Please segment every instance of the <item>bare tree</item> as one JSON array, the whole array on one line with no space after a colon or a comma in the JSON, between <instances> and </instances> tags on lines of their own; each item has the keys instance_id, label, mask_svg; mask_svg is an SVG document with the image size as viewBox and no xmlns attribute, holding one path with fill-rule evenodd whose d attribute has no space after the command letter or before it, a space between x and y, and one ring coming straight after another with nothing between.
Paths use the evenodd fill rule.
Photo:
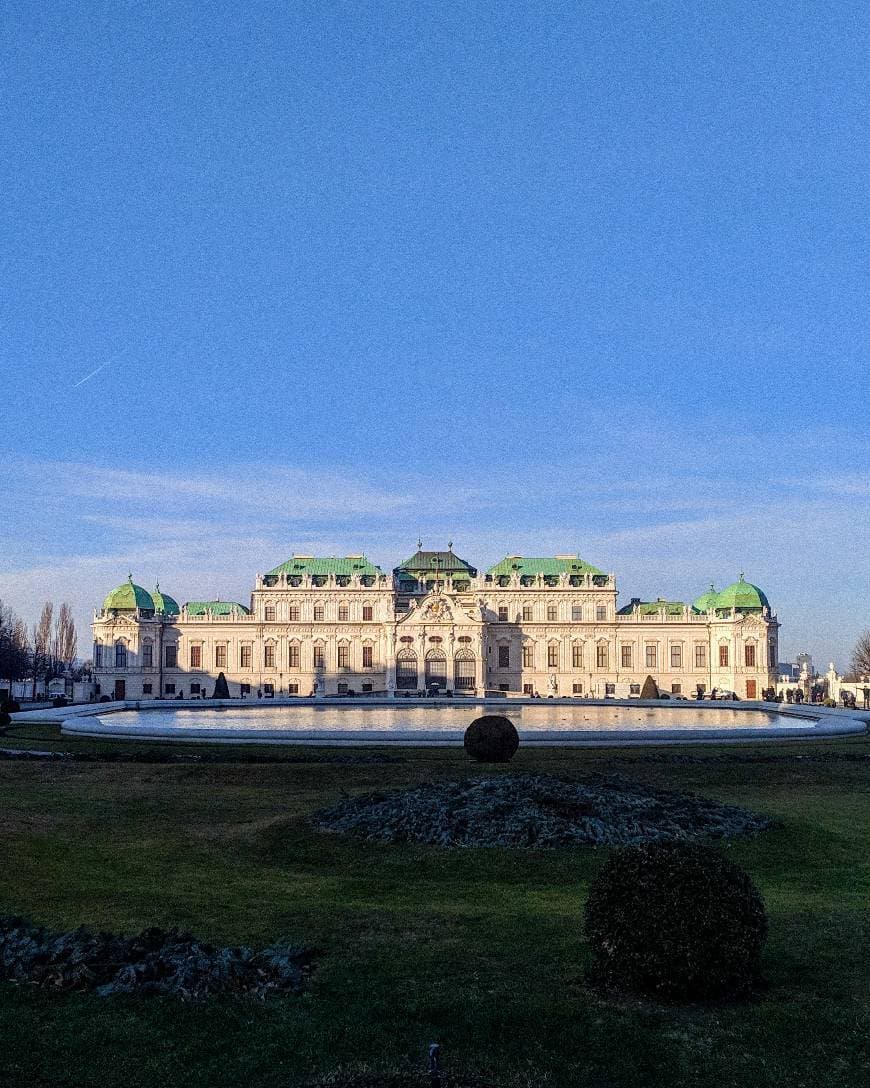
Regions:
<instances>
[{"instance_id":1,"label":"bare tree","mask_svg":"<svg viewBox=\"0 0 870 1088\"><path fill-rule=\"evenodd\" d=\"M67 670L71 669L76 657L77 649L77 634L70 605L64 601L60 607L55 629L55 656L61 662Z\"/></svg>"},{"instance_id":2,"label":"bare tree","mask_svg":"<svg viewBox=\"0 0 870 1088\"><path fill-rule=\"evenodd\" d=\"M53 605L50 601L44 603L39 620L33 631L33 663L34 695L37 678L44 678L52 671L52 631Z\"/></svg>"},{"instance_id":3,"label":"bare tree","mask_svg":"<svg viewBox=\"0 0 870 1088\"><path fill-rule=\"evenodd\" d=\"M0 677L11 681L25 678L29 668L29 649L26 624L0 602Z\"/></svg>"},{"instance_id":4,"label":"bare tree","mask_svg":"<svg viewBox=\"0 0 870 1088\"><path fill-rule=\"evenodd\" d=\"M852 652L851 665L852 671L859 676L865 676L870 675L870 630L863 633L858 640Z\"/></svg>"}]
</instances>

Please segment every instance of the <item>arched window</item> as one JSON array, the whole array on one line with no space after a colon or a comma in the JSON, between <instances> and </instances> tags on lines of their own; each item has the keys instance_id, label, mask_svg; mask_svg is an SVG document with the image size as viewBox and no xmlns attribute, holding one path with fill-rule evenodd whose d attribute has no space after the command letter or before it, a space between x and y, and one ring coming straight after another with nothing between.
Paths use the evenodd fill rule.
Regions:
<instances>
[{"instance_id":1,"label":"arched window","mask_svg":"<svg viewBox=\"0 0 870 1088\"><path fill-rule=\"evenodd\" d=\"M474 654L469 650L461 650L456 654L454 662L454 681L456 690L475 690L475 680L476 664Z\"/></svg>"},{"instance_id":2,"label":"arched window","mask_svg":"<svg viewBox=\"0 0 870 1088\"><path fill-rule=\"evenodd\" d=\"M433 684L446 688L447 672L447 664L445 654L440 650L431 650L426 654L425 665L426 688Z\"/></svg>"},{"instance_id":3,"label":"arched window","mask_svg":"<svg viewBox=\"0 0 870 1088\"><path fill-rule=\"evenodd\" d=\"M396 679L396 687L400 690L416 690L418 685L417 657L412 649L401 649L397 656Z\"/></svg>"}]
</instances>

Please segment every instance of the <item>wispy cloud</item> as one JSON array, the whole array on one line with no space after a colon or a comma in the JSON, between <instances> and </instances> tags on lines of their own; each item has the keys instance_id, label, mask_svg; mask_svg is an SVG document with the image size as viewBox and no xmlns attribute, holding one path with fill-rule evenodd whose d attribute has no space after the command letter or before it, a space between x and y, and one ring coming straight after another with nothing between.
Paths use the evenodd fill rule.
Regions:
<instances>
[{"instance_id":1,"label":"wispy cloud","mask_svg":"<svg viewBox=\"0 0 870 1088\"><path fill-rule=\"evenodd\" d=\"M645 472L627 478L599 473L591 480L587 464L565 465L535 472L466 473L460 480L423 478L398 472L387 478L336 469L318 471L299 465L233 465L225 471L141 470L90 463L46 460L8 463L0 468L10 512L1 530L7 545L0 547L0 597L32 621L45 597L73 602L80 631L86 630L92 608L130 571L145 585L160 584L181 600L215 596L247 600L255 576L297 551L339 555L362 550L388 570L412 551L419 533L428 547L443 547L452 539L458 552L483 569L506 554L544 555L572 551L617 575L623 601L631 596L693 598L713 580L721 587L741 571L768 590L784 624L784 643L844 661L865 620L855 605L855 584L870 582L870 548L845 495L860 499L870 491L870 481L861 474L775 480Z\"/></svg>"}]
</instances>

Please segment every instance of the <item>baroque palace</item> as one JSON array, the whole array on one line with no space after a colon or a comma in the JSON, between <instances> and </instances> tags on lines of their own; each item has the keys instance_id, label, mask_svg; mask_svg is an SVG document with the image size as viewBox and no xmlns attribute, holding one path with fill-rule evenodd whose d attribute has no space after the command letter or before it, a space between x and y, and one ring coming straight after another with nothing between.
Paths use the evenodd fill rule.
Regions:
<instances>
[{"instance_id":1,"label":"baroque palace","mask_svg":"<svg viewBox=\"0 0 870 1088\"><path fill-rule=\"evenodd\" d=\"M663 691L690 696L716 689L754 700L776 679L778 623L763 592L741 578L719 593L712 587L693 602L634 600L618 609L616 579L572 554L536 559L513 554L482 573L452 551L422 551L422 542L415 554L388 574L361 554L329 559L297 554L256 580L249 606L220 600L188 602L182 606L157 588L151 592L129 580L111 592L93 618L96 693L122 699L209 697L223 672L232 698L382 694L393 696L441 692L458 696L491 694L592 697L637 695L649 674Z\"/></svg>"}]
</instances>

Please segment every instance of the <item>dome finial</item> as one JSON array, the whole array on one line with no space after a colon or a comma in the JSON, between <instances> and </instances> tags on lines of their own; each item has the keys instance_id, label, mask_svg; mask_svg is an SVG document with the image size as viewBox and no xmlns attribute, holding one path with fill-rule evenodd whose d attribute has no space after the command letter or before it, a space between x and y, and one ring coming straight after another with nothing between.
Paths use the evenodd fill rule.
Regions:
<instances>
[{"instance_id":1,"label":"dome finial","mask_svg":"<svg viewBox=\"0 0 870 1088\"><path fill-rule=\"evenodd\" d=\"M422 538L418 538L417 546L418 550L421 550L423 545Z\"/></svg>"},{"instance_id":2,"label":"dome finial","mask_svg":"<svg viewBox=\"0 0 870 1088\"><path fill-rule=\"evenodd\" d=\"M742 582L744 581L744 572L741 570L739 574L739 581Z\"/></svg>"},{"instance_id":3,"label":"dome finial","mask_svg":"<svg viewBox=\"0 0 870 1088\"><path fill-rule=\"evenodd\" d=\"M449 542L448 540L448 551L452 552L453 542L451 539Z\"/></svg>"},{"instance_id":4,"label":"dome finial","mask_svg":"<svg viewBox=\"0 0 870 1088\"><path fill-rule=\"evenodd\" d=\"M133 582L132 572L128 572L128 580L131 585Z\"/></svg>"}]
</instances>

